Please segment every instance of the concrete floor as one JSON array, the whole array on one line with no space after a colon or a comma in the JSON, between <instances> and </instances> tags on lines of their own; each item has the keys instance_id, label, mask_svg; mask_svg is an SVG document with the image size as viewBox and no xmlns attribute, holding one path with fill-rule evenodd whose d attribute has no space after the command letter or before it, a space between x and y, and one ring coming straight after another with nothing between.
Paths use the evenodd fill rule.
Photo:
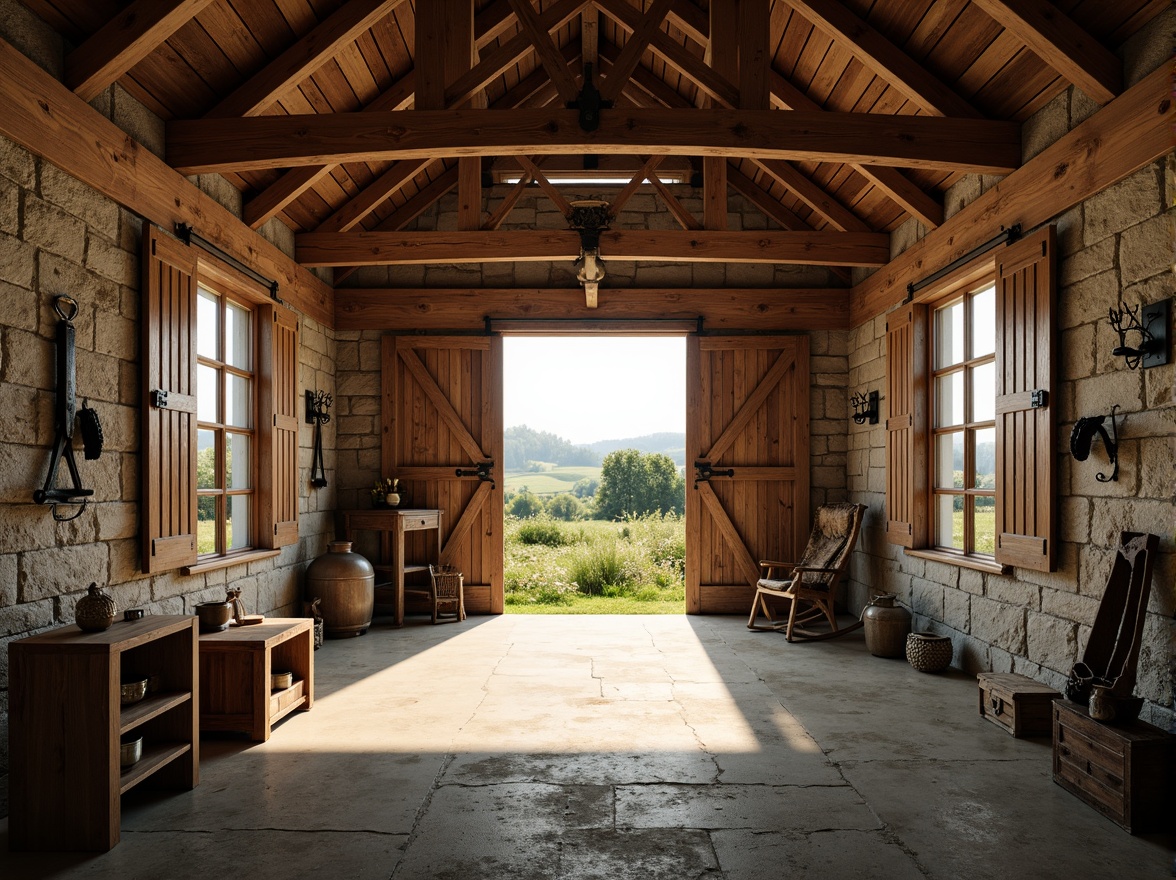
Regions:
<instances>
[{"instance_id":1,"label":"concrete floor","mask_svg":"<svg viewBox=\"0 0 1176 880\"><path fill-rule=\"evenodd\" d=\"M860 632L834 642L790 645L778 634L749 632L738 618L504 616L435 627L412 621L400 632L378 624L362 638L329 642L316 653L316 706L283 721L266 745L226 737L202 739L201 784L191 792L164 795L134 791L124 797L122 843L104 855L7 853L7 819L0 823L0 877L241 878L697 878L1058 878L1170 876L1172 839L1132 837L1051 782L1049 740L1015 740L978 716L975 679L962 673L931 675L867 654Z\"/></svg>"}]
</instances>

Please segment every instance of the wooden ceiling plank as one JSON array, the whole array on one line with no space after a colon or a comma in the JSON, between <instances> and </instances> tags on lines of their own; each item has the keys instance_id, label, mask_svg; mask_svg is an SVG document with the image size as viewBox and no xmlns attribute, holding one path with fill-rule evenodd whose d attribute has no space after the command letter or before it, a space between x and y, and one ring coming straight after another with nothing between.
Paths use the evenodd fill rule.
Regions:
<instances>
[{"instance_id":1,"label":"wooden ceiling plank","mask_svg":"<svg viewBox=\"0 0 1176 880\"><path fill-rule=\"evenodd\" d=\"M626 82L639 64L655 33L659 32L671 8L673 0L654 0L652 5L635 26L601 89L604 100L612 100L620 95Z\"/></svg>"},{"instance_id":2,"label":"wooden ceiling plank","mask_svg":"<svg viewBox=\"0 0 1176 880\"><path fill-rule=\"evenodd\" d=\"M614 217L618 216L627 202L645 182L649 176L667 157L660 155L653 155L644 159L642 167L624 187L610 205L610 215Z\"/></svg>"},{"instance_id":3,"label":"wooden ceiling plank","mask_svg":"<svg viewBox=\"0 0 1176 880\"><path fill-rule=\"evenodd\" d=\"M828 222L841 231L854 232L868 231L866 224L823 189L790 164L779 160L753 160L755 164L778 181Z\"/></svg>"},{"instance_id":4,"label":"wooden ceiling plank","mask_svg":"<svg viewBox=\"0 0 1176 880\"><path fill-rule=\"evenodd\" d=\"M475 15L475 48L480 50L496 40L517 24L517 20L508 0L494 0L496 1Z\"/></svg>"},{"instance_id":5,"label":"wooden ceiling plank","mask_svg":"<svg viewBox=\"0 0 1176 880\"><path fill-rule=\"evenodd\" d=\"M701 46L707 46L710 36L708 15L691 0L674 0L668 18L671 24L679 29L689 38Z\"/></svg>"},{"instance_id":6,"label":"wooden ceiling plank","mask_svg":"<svg viewBox=\"0 0 1176 880\"><path fill-rule=\"evenodd\" d=\"M527 36L541 64L556 87L562 100L570 102L575 100L579 92L575 78L569 70L560 51L552 40L550 32L541 22L539 16L530 0L510 0L511 6L515 13L523 33Z\"/></svg>"},{"instance_id":7,"label":"wooden ceiling plank","mask_svg":"<svg viewBox=\"0 0 1176 880\"><path fill-rule=\"evenodd\" d=\"M680 201L672 192L659 178L655 172L650 172L648 180L662 199L670 213L683 229L690 230L699 230L703 228L703 224L689 211L684 207ZM724 173L723 178L724 188L726 183L726 177ZM724 161L719 158L712 161Z\"/></svg>"},{"instance_id":8,"label":"wooden ceiling plank","mask_svg":"<svg viewBox=\"0 0 1176 880\"><path fill-rule=\"evenodd\" d=\"M157 0L136 0L97 31L65 58L65 81L67 86L84 101L90 101L146 57L209 4L212 0L172 0L162 3Z\"/></svg>"},{"instance_id":9,"label":"wooden ceiling plank","mask_svg":"<svg viewBox=\"0 0 1176 880\"><path fill-rule=\"evenodd\" d=\"M317 227L315 231L328 232L345 232L354 228L376 207L394 193L401 189L431 163L430 159L400 161L394 164L377 179L344 205Z\"/></svg>"},{"instance_id":10,"label":"wooden ceiling plank","mask_svg":"<svg viewBox=\"0 0 1176 880\"><path fill-rule=\"evenodd\" d=\"M468 73L449 85L446 91L448 106L458 105L470 98L507 69L534 50L534 46L525 32L520 32L492 51L486 54ZM565 24L580 13L584 0L559 0L539 16L540 26L549 33Z\"/></svg>"},{"instance_id":11,"label":"wooden ceiling plank","mask_svg":"<svg viewBox=\"0 0 1176 880\"><path fill-rule=\"evenodd\" d=\"M1101 106L1113 100L1122 90L1122 64L1117 57L1048 0L975 0L996 22L1013 31L1042 60Z\"/></svg>"},{"instance_id":12,"label":"wooden ceiling plank","mask_svg":"<svg viewBox=\"0 0 1176 880\"><path fill-rule=\"evenodd\" d=\"M929 227L934 228L942 224L944 213L942 202L928 195L897 168L854 163L852 167L868 180L880 188L897 204ZM821 108L804 93L783 77L773 71L770 76L773 101L785 109L814 112Z\"/></svg>"},{"instance_id":13,"label":"wooden ceiling plank","mask_svg":"<svg viewBox=\"0 0 1176 880\"><path fill-rule=\"evenodd\" d=\"M837 0L786 0L789 4L815 25L836 39L852 46L857 54L868 66L917 103L928 112L943 116L970 118L981 116L977 110L883 35Z\"/></svg>"},{"instance_id":14,"label":"wooden ceiling plank","mask_svg":"<svg viewBox=\"0 0 1176 880\"><path fill-rule=\"evenodd\" d=\"M1020 164L1020 126L1015 122L916 116L801 112L655 109L603 115L599 129L588 134L580 130L577 111L542 108L491 112L472 110L418 111L243 118L228 120L174 120L166 125L168 162L185 174L445 156L561 154L583 148L599 154L741 155L755 158L862 163L1006 174Z\"/></svg>"},{"instance_id":15,"label":"wooden ceiling plank","mask_svg":"<svg viewBox=\"0 0 1176 880\"><path fill-rule=\"evenodd\" d=\"M814 231L713 231L702 237L694 231L614 229L602 232L600 251L606 259L700 262L778 263L807 265L880 266L889 260L889 235L882 233L849 233ZM303 266L393 265L572 260L579 256L581 243L577 230L548 230L505 231L302 233L296 237L296 258Z\"/></svg>"},{"instance_id":16,"label":"wooden ceiling plank","mask_svg":"<svg viewBox=\"0 0 1176 880\"><path fill-rule=\"evenodd\" d=\"M729 162L728 175L728 182L734 189L742 194L758 209L771 219L774 220L787 230L799 231L811 228L807 223L763 189L751 178L736 168L734 162Z\"/></svg>"},{"instance_id":17,"label":"wooden ceiling plank","mask_svg":"<svg viewBox=\"0 0 1176 880\"><path fill-rule=\"evenodd\" d=\"M572 210L572 206L562 194L546 177L532 159L526 156L520 155L515 158L527 173L533 177L535 181L556 207L565 217L570 217Z\"/></svg>"},{"instance_id":18,"label":"wooden ceiling plank","mask_svg":"<svg viewBox=\"0 0 1176 880\"><path fill-rule=\"evenodd\" d=\"M852 320L855 327L883 312L903 298L907 284L951 262L1015 223L1030 231L1171 152L1172 103L1170 69L1162 66L991 188L961 211L906 250L884 268L853 287Z\"/></svg>"}]
</instances>

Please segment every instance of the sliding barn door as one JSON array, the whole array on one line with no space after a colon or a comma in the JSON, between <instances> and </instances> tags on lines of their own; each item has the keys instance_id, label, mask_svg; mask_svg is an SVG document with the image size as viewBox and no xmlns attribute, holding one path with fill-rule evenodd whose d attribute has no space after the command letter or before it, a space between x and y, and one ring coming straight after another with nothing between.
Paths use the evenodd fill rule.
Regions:
<instances>
[{"instance_id":1,"label":"sliding barn door","mask_svg":"<svg viewBox=\"0 0 1176 880\"><path fill-rule=\"evenodd\" d=\"M730 337L689 337L687 352L687 613L747 613L751 607L761 559L795 560L804 546L809 528L809 356L807 337L734 336Z\"/></svg>"},{"instance_id":2,"label":"sliding barn door","mask_svg":"<svg viewBox=\"0 0 1176 880\"><path fill-rule=\"evenodd\" d=\"M429 337L385 336L382 349L383 415L382 461L384 474L401 480L401 495L411 507L442 509L441 559L463 571L465 605L470 612L495 613L503 612L502 337ZM426 542L436 538L430 531L406 534L406 559L430 559Z\"/></svg>"}]
</instances>

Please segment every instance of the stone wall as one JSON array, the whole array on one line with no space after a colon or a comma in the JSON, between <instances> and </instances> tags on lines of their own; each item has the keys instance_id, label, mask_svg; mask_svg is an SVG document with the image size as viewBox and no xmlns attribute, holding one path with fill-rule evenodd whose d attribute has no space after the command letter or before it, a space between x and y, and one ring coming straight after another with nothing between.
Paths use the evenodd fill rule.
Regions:
<instances>
[{"instance_id":1,"label":"stone wall","mask_svg":"<svg viewBox=\"0 0 1176 880\"><path fill-rule=\"evenodd\" d=\"M334 422L324 432L328 488L310 489L311 428L304 424L300 432L300 480L306 489L300 501L300 541L273 558L188 577L175 572L148 577L140 571L139 511L140 379L140 283L141 219L13 143L0 138L0 319L0 405L7 422L0 444L0 686L0 816L6 811L8 673L7 642L39 631L72 623L74 604L92 580L107 588L119 608L142 607L150 614L191 613L196 603L224 597L226 584L241 588L248 610L268 614L301 615L301 575L307 561L323 552L332 533L335 502ZM97 461L85 461L76 445L82 483L96 493L81 516L69 522L55 523L47 506L32 504L32 493L44 480L54 436L56 314L51 303L59 293L76 298L77 394L99 413L105 436L104 452ZM299 387L335 391L335 344L333 330L302 318ZM215 191L215 180L199 181Z\"/></svg>"},{"instance_id":2,"label":"stone wall","mask_svg":"<svg viewBox=\"0 0 1176 880\"><path fill-rule=\"evenodd\" d=\"M1168 665L1174 651L1169 622L1176 607L1176 547L1173 542L1176 444L1176 364L1133 372L1110 353L1118 340L1107 320L1107 309L1122 300L1129 304L1148 303L1173 296L1173 206L1176 202L1176 158L1169 155L1057 218L1060 287L1055 314L1058 386L1056 392L1058 571L1046 574L1017 568L1011 576L989 574L908 556L884 541L885 425L850 427L847 476L850 499L870 505L870 514L852 566L851 603L858 610L879 589L895 593L915 613L915 627L950 634L955 645L956 664L967 670L1016 671L1059 687L1086 644L1122 530L1159 532L1161 537L1136 691L1149 701L1142 716L1165 728L1171 719L1171 682ZM1100 483L1094 476L1107 462L1099 444L1086 463L1072 460L1067 441L1076 418L1109 413L1115 403L1125 416L1119 430L1121 471L1117 482ZM884 389L885 314L849 332L849 388ZM1026 156L1038 152L1098 109L1073 88L1049 104L1024 126ZM954 186L945 199L950 216L990 186L990 179L971 177ZM921 236L923 231L910 224L893 236L897 252Z\"/></svg>"}]
</instances>

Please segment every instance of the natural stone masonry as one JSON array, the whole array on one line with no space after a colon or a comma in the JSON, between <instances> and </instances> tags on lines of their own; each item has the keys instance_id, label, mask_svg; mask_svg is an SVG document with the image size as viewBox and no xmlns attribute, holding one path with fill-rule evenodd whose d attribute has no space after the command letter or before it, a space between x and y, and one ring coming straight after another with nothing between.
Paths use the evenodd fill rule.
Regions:
<instances>
[{"instance_id":1,"label":"natural stone masonry","mask_svg":"<svg viewBox=\"0 0 1176 880\"><path fill-rule=\"evenodd\" d=\"M1133 306L1172 297L1174 191L1163 162L1154 163L1057 218L1060 286L1055 313L1058 385L1056 390L1059 566L1054 574L1017 570L1010 576L981 573L911 558L884 541L884 427L850 426L847 486L850 499L871 507L851 569L850 602L858 610L880 588L896 593L915 613L915 626L951 635L958 665L968 670L1016 671L1060 688L1086 643L1122 530L1151 531L1161 535L1136 692L1148 700L1142 717L1166 728L1172 719L1169 661L1173 651L1168 623L1176 604L1176 557L1171 523L1176 519L1173 439L1176 434L1176 364L1133 373L1110 350L1119 343L1107 320L1107 310L1122 300ZM1086 462L1075 462L1068 453L1068 435L1076 418L1109 413L1115 403L1121 408L1119 481L1099 483L1094 474L1110 470L1100 445ZM849 332L849 388L873 387L885 381L885 314ZM1025 124L1025 142L1037 151L1088 116L1082 95L1071 88ZM967 177L946 194L949 216L985 190L984 179ZM903 230L893 238L909 245L923 233Z\"/></svg>"}]
</instances>

